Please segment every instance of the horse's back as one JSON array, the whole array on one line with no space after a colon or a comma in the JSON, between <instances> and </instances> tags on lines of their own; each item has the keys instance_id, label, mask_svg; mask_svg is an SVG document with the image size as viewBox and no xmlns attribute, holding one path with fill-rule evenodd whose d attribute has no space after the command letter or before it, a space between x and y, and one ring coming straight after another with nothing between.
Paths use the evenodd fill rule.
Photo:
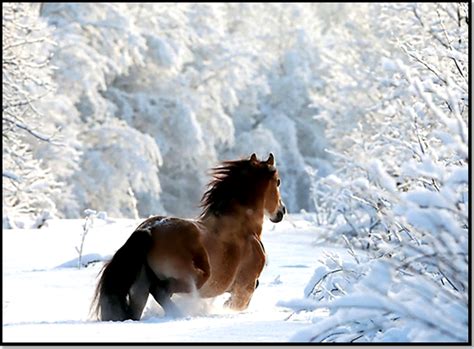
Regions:
<instances>
[{"instance_id":1,"label":"horse's back","mask_svg":"<svg viewBox=\"0 0 474 349\"><path fill-rule=\"evenodd\" d=\"M203 233L202 228L195 221L173 217L161 216L155 216L149 218L138 226L137 230L148 230L153 240L155 245L161 244L163 247L165 244L167 249L190 250L196 245L201 244L201 237Z\"/></svg>"}]
</instances>

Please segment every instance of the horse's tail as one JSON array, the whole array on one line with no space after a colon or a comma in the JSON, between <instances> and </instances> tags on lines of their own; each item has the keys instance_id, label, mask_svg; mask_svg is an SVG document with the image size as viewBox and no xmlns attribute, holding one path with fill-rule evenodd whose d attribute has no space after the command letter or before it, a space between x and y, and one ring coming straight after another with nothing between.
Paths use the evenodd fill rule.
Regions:
<instances>
[{"instance_id":1,"label":"horse's tail","mask_svg":"<svg viewBox=\"0 0 474 349\"><path fill-rule=\"evenodd\" d=\"M123 246L118 250L110 261L103 267L100 278L96 288L92 306L92 312L99 320L106 321L121 321L132 318L129 303L129 296L130 288L137 278L143 266L145 265L147 253L152 243L152 239L148 230L135 230Z\"/></svg>"}]
</instances>

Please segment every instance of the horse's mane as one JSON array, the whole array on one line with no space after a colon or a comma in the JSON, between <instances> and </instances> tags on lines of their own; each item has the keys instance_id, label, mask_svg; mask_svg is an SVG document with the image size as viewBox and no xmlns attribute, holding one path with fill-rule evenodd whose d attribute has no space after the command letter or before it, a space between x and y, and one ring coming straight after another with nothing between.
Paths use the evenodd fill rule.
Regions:
<instances>
[{"instance_id":1,"label":"horse's mane","mask_svg":"<svg viewBox=\"0 0 474 349\"><path fill-rule=\"evenodd\" d=\"M263 183L262 179L271 177L263 175L271 173L270 167L260 161L258 164L252 163L252 160L236 160L234 161L223 161L220 166L211 169L213 178L208 185L208 189L204 194L201 200L201 206L203 210L200 216L202 218L212 214L219 216L228 213L232 207L232 204L237 203L244 205L251 203L255 199L258 194L258 189Z\"/></svg>"}]
</instances>

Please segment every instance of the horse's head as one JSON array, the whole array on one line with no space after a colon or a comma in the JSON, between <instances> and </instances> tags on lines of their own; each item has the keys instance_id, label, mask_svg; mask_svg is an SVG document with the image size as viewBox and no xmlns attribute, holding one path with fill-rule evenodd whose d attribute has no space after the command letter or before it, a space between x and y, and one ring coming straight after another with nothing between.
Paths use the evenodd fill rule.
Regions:
<instances>
[{"instance_id":1,"label":"horse's head","mask_svg":"<svg viewBox=\"0 0 474 349\"><path fill-rule=\"evenodd\" d=\"M280 222L286 212L286 209L280 196L279 187L281 182L276 165L274 155L271 153L266 161L258 161L255 154L251 154L250 161L253 166L263 169L266 174L265 179L268 181L266 190L264 194L264 211L271 221L275 223Z\"/></svg>"},{"instance_id":2,"label":"horse's head","mask_svg":"<svg viewBox=\"0 0 474 349\"><path fill-rule=\"evenodd\" d=\"M254 153L249 159L230 161L225 161L219 166L212 170L214 178L209 184L209 188L202 198L201 203L203 210L201 217L205 217L210 214L218 216L232 214L237 207L243 207L247 209L246 212L253 212L252 208L263 200L264 207L264 213L269 217L272 222L280 222L287 211L280 197L279 189L280 181L273 154L271 153L267 161L259 161Z\"/></svg>"}]
</instances>

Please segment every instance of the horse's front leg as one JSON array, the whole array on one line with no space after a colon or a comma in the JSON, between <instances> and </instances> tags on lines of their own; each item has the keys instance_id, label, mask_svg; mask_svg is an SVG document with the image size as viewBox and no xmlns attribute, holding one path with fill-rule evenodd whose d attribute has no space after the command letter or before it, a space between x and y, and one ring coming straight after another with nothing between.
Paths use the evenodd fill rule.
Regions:
<instances>
[{"instance_id":1,"label":"horse's front leg","mask_svg":"<svg viewBox=\"0 0 474 349\"><path fill-rule=\"evenodd\" d=\"M226 301L225 305L231 308L231 309L240 311L247 308L254 292L258 285L258 278L265 264L265 253L261 241L255 237L250 239L250 248L246 249L249 253L244 256L239 267L236 277L232 286L230 289L231 297Z\"/></svg>"},{"instance_id":2,"label":"horse's front leg","mask_svg":"<svg viewBox=\"0 0 474 349\"><path fill-rule=\"evenodd\" d=\"M257 284L258 280L254 280L252 283L245 285L238 284L233 287L230 292L231 294L230 298L225 302L225 306L226 306L234 310L239 311L245 310L248 306L252 297Z\"/></svg>"}]
</instances>

